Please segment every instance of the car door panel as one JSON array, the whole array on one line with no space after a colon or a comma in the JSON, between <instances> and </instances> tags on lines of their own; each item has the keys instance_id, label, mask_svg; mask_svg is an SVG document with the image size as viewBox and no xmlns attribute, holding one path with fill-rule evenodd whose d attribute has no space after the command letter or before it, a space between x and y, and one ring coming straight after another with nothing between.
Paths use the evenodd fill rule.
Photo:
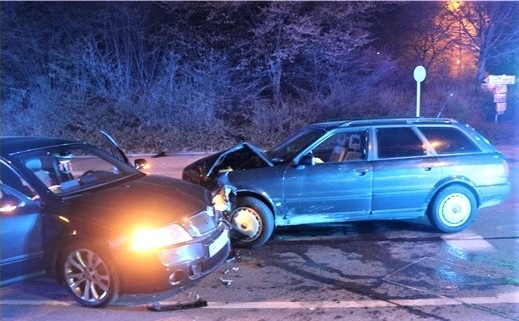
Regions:
<instances>
[{"instance_id":1,"label":"car door panel","mask_svg":"<svg viewBox=\"0 0 519 321\"><path fill-rule=\"evenodd\" d=\"M286 171L283 185L284 193L284 203L283 212L287 224L303 224L319 222L338 222L367 217L370 211L371 199L371 190L372 172L370 163L363 161L354 161L350 162L329 163L310 165L289 166Z\"/></svg>"},{"instance_id":2,"label":"car door panel","mask_svg":"<svg viewBox=\"0 0 519 321\"><path fill-rule=\"evenodd\" d=\"M1 242L0 280L0 285L4 285L35 276L40 275L44 273L43 255L42 222L40 207L37 202L32 200L21 193L2 184L2 209L0 212L0 228L3 240L9 240Z\"/></svg>"},{"instance_id":3,"label":"car door panel","mask_svg":"<svg viewBox=\"0 0 519 321\"><path fill-rule=\"evenodd\" d=\"M415 217L423 214L427 206L427 202L431 192L434 188L441 175L441 168L435 158L427 158L396 159L392 160L379 160L374 162L373 192L372 215L375 217L380 217L391 216L391 218Z\"/></svg>"}]
</instances>

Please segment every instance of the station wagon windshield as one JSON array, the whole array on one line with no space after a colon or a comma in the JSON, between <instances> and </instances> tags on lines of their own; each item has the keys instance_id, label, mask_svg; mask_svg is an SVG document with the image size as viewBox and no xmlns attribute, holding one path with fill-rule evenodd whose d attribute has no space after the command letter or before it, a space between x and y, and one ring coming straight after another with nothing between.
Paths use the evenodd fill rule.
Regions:
<instances>
[{"instance_id":1,"label":"station wagon windshield","mask_svg":"<svg viewBox=\"0 0 519 321\"><path fill-rule=\"evenodd\" d=\"M280 144L269 152L269 156L273 162L284 162L289 161L301 151L306 148L324 134L324 131L322 130L311 128L306 128L299 132L285 141Z\"/></svg>"},{"instance_id":2,"label":"station wagon windshield","mask_svg":"<svg viewBox=\"0 0 519 321\"><path fill-rule=\"evenodd\" d=\"M17 156L17 160L30 171L40 181L50 190L56 194L66 194L80 191L91 188L141 173L130 166L111 157L106 153L98 149L84 145L68 145L66 146L60 146L23 153Z\"/></svg>"}]
</instances>

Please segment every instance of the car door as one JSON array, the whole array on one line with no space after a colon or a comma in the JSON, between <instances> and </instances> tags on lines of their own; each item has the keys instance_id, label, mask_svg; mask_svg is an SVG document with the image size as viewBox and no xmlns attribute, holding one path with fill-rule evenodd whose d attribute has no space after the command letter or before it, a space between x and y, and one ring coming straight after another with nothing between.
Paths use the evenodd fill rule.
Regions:
<instances>
[{"instance_id":1,"label":"car door","mask_svg":"<svg viewBox=\"0 0 519 321\"><path fill-rule=\"evenodd\" d=\"M355 131L341 131L330 135L316 146L305 152L301 158L286 168L283 184L284 198L283 212L289 225L300 224L330 222L337 222L362 219L370 213L372 174L371 165L367 160L366 153L368 144L367 137L367 131L363 130Z\"/></svg>"},{"instance_id":2,"label":"car door","mask_svg":"<svg viewBox=\"0 0 519 321\"><path fill-rule=\"evenodd\" d=\"M1 238L0 245L0 285L6 285L21 280L40 275L44 273L43 254L43 239L41 209L38 201L34 201L30 196L33 192L21 178L13 171L4 164L0 162L1 170L0 197L0 233Z\"/></svg>"},{"instance_id":3,"label":"car door","mask_svg":"<svg viewBox=\"0 0 519 321\"><path fill-rule=\"evenodd\" d=\"M436 157L430 154L430 152L412 127L401 126L401 127L376 128L374 134L375 159L373 161L373 188L372 217L384 219L414 217L421 216L426 209L428 197L441 176L441 169Z\"/></svg>"},{"instance_id":4,"label":"car door","mask_svg":"<svg viewBox=\"0 0 519 321\"><path fill-rule=\"evenodd\" d=\"M133 166L130 162L126 154L125 153L119 146L115 139L105 131L101 130L100 131L101 135L104 137L107 142L110 149L110 151L113 157L131 166Z\"/></svg>"}]
</instances>

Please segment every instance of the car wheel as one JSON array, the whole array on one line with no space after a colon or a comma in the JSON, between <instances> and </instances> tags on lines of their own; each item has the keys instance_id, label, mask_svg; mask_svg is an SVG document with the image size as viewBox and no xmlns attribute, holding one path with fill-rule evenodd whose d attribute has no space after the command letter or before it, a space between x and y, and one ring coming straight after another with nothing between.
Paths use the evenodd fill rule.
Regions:
<instances>
[{"instance_id":1,"label":"car wheel","mask_svg":"<svg viewBox=\"0 0 519 321\"><path fill-rule=\"evenodd\" d=\"M237 239L235 245L239 247L252 248L257 248L265 244L272 235L274 228L274 218L271 210L264 202L252 197L242 197L237 200L236 205L230 216L230 221L232 226L240 235L239 239Z\"/></svg>"},{"instance_id":2,"label":"car wheel","mask_svg":"<svg viewBox=\"0 0 519 321\"><path fill-rule=\"evenodd\" d=\"M68 291L77 302L84 306L91 307L102 307L112 302L117 298L119 284L117 274L109 261L97 251L90 247L86 246L69 246L63 252L61 263L62 275L65 286Z\"/></svg>"},{"instance_id":3,"label":"car wheel","mask_svg":"<svg viewBox=\"0 0 519 321\"><path fill-rule=\"evenodd\" d=\"M477 204L473 193L465 187L459 186L449 186L438 193L432 203L428 213L430 222L441 232L450 233L458 232L464 229L474 221L477 210Z\"/></svg>"}]
</instances>

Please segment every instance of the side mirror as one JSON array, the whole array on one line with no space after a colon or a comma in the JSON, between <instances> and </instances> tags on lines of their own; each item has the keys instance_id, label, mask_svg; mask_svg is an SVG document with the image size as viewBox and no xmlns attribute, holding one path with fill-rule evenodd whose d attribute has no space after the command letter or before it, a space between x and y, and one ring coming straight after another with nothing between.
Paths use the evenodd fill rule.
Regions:
<instances>
[{"instance_id":1,"label":"side mirror","mask_svg":"<svg viewBox=\"0 0 519 321\"><path fill-rule=\"evenodd\" d=\"M310 154L307 154L302 157L297 165L300 165L313 166L316 164L316 160L314 156Z\"/></svg>"},{"instance_id":2,"label":"side mirror","mask_svg":"<svg viewBox=\"0 0 519 321\"><path fill-rule=\"evenodd\" d=\"M0 214L9 215L13 213L17 208L22 206L24 205L23 201L22 201L15 197L11 195L3 195L1 199L0 200Z\"/></svg>"},{"instance_id":3,"label":"side mirror","mask_svg":"<svg viewBox=\"0 0 519 321\"><path fill-rule=\"evenodd\" d=\"M139 158L141 159L136 159L134 162L134 168L136 168L138 170L145 170L150 168L150 164L144 159Z\"/></svg>"}]
</instances>

